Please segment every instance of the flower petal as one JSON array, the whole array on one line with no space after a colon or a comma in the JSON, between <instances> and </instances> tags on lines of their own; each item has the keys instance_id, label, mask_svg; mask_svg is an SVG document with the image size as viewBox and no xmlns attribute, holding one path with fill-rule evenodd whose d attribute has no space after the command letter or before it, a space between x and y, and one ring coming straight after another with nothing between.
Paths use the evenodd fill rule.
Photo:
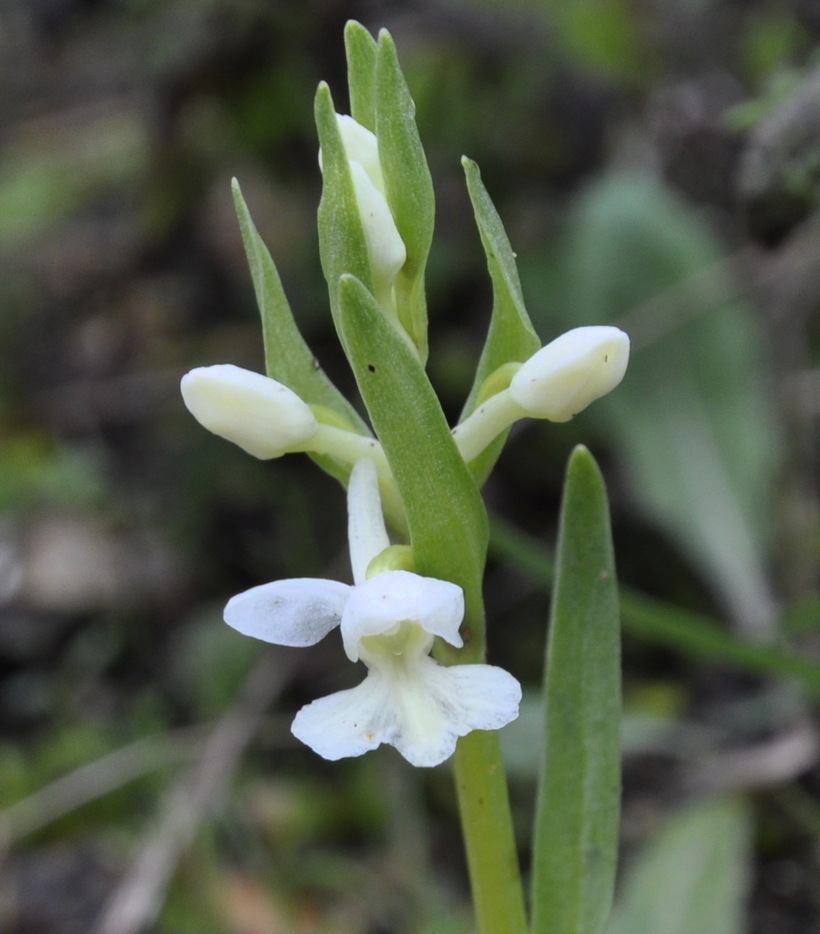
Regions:
<instances>
[{"instance_id":1,"label":"flower petal","mask_svg":"<svg viewBox=\"0 0 820 934\"><path fill-rule=\"evenodd\" d=\"M366 458L357 461L351 471L348 488L348 537L354 584L364 583L368 566L373 559L391 544L385 526L382 510L376 468L372 459Z\"/></svg>"},{"instance_id":2,"label":"flower petal","mask_svg":"<svg viewBox=\"0 0 820 934\"><path fill-rule=\"evenodd\" d=\"M400 693L402 712L402 729L390 741L408 761L417 766L433 766L449 758L454 751L458 738L476 729L489 730L499 729L517 717L521 694L520 684L512 675L500 668L483 664L443 667L426 656L419 662L411 693L406 683Z\"/></svg>"},{"instance_id":3,"label":"flower petal","mask_svg":"<svg viewBox=\"0 0 820 934\"><path fill-rule=\"evenodd\" d=\"M355 688L338 692L310 703L298 712L291 727L292 733L322 757L331 760L361 755L385 742L395 733L395 709L390 703L390 686L388 680L376 672L370 672L365 680Z\"/></svg>"},{"instance_id":4,"label":"flower petal","mask_svg":"<svg viewBox=\"0 0 820 934\"><path fill-rule=\"evenodd\" d=\"M458 630L464 614L463 590L451 582L421 576L411 572L396 570L381 573L354 588L343 613L341 630L346 654L353 662L359 659L358 641L365 636L378 635L394 630L401 621L410 620L419 623L426 632L444 639L458 648L464 644Z\"/></svg>"},{"instance_id":5,"label":"flower petal","mask_svg":"<svg viewBox=\"0 0 820 934\"><path fill-rule=\"evenodd\" d=\"M224 610L224 620L241 633L278 645L303 647L315 644L339 624L344 607L352 588L348 585L336 581L320 579L288 579L254 587L232 598Z\"/></svg>"},{"instance_id":6,"label":"flower petal","mask_svg":"<svg viewBox=\"0 0 820 934\"><path fill-rule=\"evenodd\" d=\"M445 668L425 656L414 669L412 678L393 678L382 670L371 670L360 686L315 701L300 710L292 726L292 733L324 758L335 760L343 757L360 755L383 743L392 744L411 765L426 767L438 765L453 754L458 738L476 729L498 729L517 717L521 693L520 685L511 675L497 667L479 664Z\"/></svg>"}]
</instances>

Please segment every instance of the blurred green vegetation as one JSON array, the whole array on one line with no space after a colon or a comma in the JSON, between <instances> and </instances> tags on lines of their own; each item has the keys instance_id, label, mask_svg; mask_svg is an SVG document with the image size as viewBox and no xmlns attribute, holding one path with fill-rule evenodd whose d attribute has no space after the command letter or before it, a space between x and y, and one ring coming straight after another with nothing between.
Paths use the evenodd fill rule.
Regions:
<instances>
[{"instance_id":1,"label":"blurred green vegetation","mask_svg":"<svg viewBox=\"0 0 820 934\"><path fill-rule=\"evenodd\" d=\"M432 377L453 420L467 397L489 319L491 291L459 159L474 158L516 250L527 307L544 342L572 325L615 322L633 335L634 357L621 389L568 424L517 428L485 492L498 521L487 585L491 655L533 690L539 684L549 581L547 570L566 455L579 440L592 449L607 473L623 599L626 695L623 901L612 931L675 930L669 915L704 933L801 934L820 925L817 885L820 802L816 708L820 665L820 364L818 11L798 0L704 0L691 4L516 0L266 3L256 0L35 0L0 11L0 564L0 843L4 850L0 927L9 934L90 932L178 789L195 789L209 739L236 712L255 726L225 786L194 821L190 843L175 852L150 931L467 934L471 924L449 771L413 772L389 750L329 766L289 737L290 715L304 702L354 681L331 639L302 658L281 649L266 704L249 689L266 656L220 623L223 601L245 587L286 576L348 577L341 490L303 458L260 464L199 428L181 406L177 380L189 367L225 362L263 369L261 333L229 185L236 175L307 340L339 387L354 386L333 336L314 227L320 188L312 105L316 82L326 78L343 107L343 23L349 18L392 30L413 96L436 187L437 227L428 269ZM505 737L523 846L530 825L539 720L533 704Z\"/></svg>"}]
</instances>

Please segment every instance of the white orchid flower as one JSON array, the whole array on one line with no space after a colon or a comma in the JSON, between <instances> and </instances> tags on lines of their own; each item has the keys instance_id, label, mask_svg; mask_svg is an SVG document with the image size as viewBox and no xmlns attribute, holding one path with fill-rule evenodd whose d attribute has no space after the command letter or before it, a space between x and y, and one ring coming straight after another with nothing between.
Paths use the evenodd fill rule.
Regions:
<instances>
[{"instance_id":1,"label":"white orchid flower","mask_svg":"<svg viewBox=\"0 0 820 934\"><path fill-rule=\"evenodd\" d=\"M454 439L465 461L471 461L486 448L497 435L517 420L525 417L544 418L554 422L566 422L618 385L624 377L629 358L630 342L627 333L613 326L589 326L571 329L540 349L517 369L507 387L491 396L453 430Z\"/></svg>"},{"instance_id":2,"label":"white orchid flower","mask_svg":"<svg viewBox=\"0 0 820 934\"><path fill-rule=\"evenodd\" d=\"M457 585L401 570L385 571L367 580L367 566L388 542L378 504L378 490L372 461L359 461L352 472L349 493L351 552L355 585L313 578L281 581L253 588L228 601L224 620L241 632L281 646L312 646L339 625L345 652L351 661L363 661L369 672L360 685L312 702L298 712L291 728L294 735L323 757L331 760L360 755L384 743L392 745L414 766L435 766L453 754L458 738L476 729L496 730L516 718L522 691L517 681L503 669L483 664L440 666L429 654L436 636L459 648L463 643L458 630L464 614L463 592Z\"/></svg>"}]
</instances>

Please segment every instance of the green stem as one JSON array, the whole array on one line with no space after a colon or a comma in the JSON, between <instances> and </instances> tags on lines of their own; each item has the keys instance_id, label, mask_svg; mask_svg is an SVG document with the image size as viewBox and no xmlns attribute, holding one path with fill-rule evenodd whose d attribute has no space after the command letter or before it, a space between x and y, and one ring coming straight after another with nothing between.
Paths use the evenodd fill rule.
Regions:
<instances>
[{"instance_id":1,"label":"green stem","mask_svg":"<svg viewBox=\"0 0 820 934\"><path fill-rule=\"evenodd\" d=\"M459 739L454 759L456 784L475 912L479 934L526 934L527 923L506 781L497 732L475 731Z\"/></svg>"}]
</instances>

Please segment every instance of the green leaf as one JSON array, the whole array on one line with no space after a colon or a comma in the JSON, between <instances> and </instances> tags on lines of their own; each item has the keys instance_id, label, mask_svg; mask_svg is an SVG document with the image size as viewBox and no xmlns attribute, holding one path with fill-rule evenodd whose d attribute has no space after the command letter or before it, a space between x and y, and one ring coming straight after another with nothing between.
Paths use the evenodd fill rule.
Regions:
<instances>
[{"instance_id":1,"label":"green leaf","mask_svg":"<svg viewBox=\"0 0 820 934\"><path fill-rule=\"evenodd\" d=\"M690 807L671 820L638 858L627 876L609 934L645 934L650 931L668 934L739 934L745 930L745 900L749 877L751 822L746 804L740 799L723 799Z\"/></svg>"},{"instance_id":2,"label":"green leaf","mask_svg":"<svg viewBox=\"0 0 820 934\"><path fill-rule=\"evenodd\" d=\"M369 429L355 410L325 374L299 331L275 265L252 220L238 182L234 179L232 183L233 196L262 323L267 375L286 385L310 404L323 405L338 413L356 430L363 434L371 435ZM322 468L338 479L345 481L350 468L332 458L317 455L313 458Z\"/></svg>"},{"instance_id":3,"label":"green leaf","mask_svg":"<svg viewBox=\"0 0 820 934\"><path fill-rule=\"evenodd\" d=\"M525 307L514 254L500 218L481 179L479 168L475 162L463 156L462 165L493 287L493 309L488 333L477 369L473 385L462 413L462 420L474 410L481 387L488 376L505 364L512 362L524 362L541 347L541 342L533 327ZM481 455L469 465L480 484L487 477L501 452L508 432L505 432Z\"/></svg>"},{"instance_id":4,"label":"green leaf","mask_svg":"<svg viewBox=\"0 0 820 934\"><path fill-rule=\"evenodd\" d=\"M545 672L546 731L535 825L533 875L533 934L600 934L606 924L611 906L617 856L620 785L620 663L618 600L606 493L601 473L587 449L579 445L570 457L561 512L558 553Z\"/></svg>"},{"instance_id":5,"label":"green leaf","mask_svg":"<svg viewBox=\"0 0 820 934\"><path fill-rule=\"evenodd\" d=\"M323 187L318 213L318 228L321 264L329 290L331 310L337 330L344 345L339 322L339 302L338 287L340 279L344 274L355 275L371 292L373 288L369 257L348 161L337 123L335 107L328 87L324 82L319 85L315 101L315 116L322 155L323 175Z\"/></svg>"},{"instance_id":6,"label":"green leaf","mask_svg":"<svg viewBox=\"0 0 820 934\"><path fill-rule=\"evenodd\" d=\"M427 316L424 286L424 273L434 229L434 195L431 177L415 121L415 107L399 64L395 46L390 34L383 30L379 33L376 71L377 94L376 127L380 161L385 182L386 196L398 230L407 250L407 258L395 284L398 319L417 347L422 361L427 356Z\"/></svg>"},{"instance_id":7,"label":"green leaf","mask_svg":"<svg viewBox=\"0 0 820 934\"><path fill-rule=\"evenodd\" d=\"M376 129L376 43L369 31L356 21L351 20L346 23L344 34L346 53L351 116L359 123L375 133Z\"/></svg>"},{"instance_id":8,"label":"green leaf","mask_svg":"<svg viewBox=\"0 0 820 934\"><path fill-rule=\"evenodd\" d=\"M455 582L465 590L468 625L473 627L474 653L483 650L483 617L481 587L488 537L487 517L481 496L455 445L437 397L415 353L399 332L384 316L375 299L362 284L352 276L344 276L340 285L342 330L354 374L377 435L381 441L405 506L417 573ZM460 657L473 660L469 644Z\"/></svg>"},{"instance_id":9,"label":"green leaf","mask_svg":"<svg viewBox=\"0 0 820 934\"><path fill-rule=\"evenodd\" d=\"M574 220L569 277L573 285L564 305L582 311L584 320L564 320L566 324L616 323L630 333L634 351L624 383L592 409L590 415L611 438L632 476L632 493L650 519L666 527L710 580L733 617L756 637L770 631L774 607L766 576L766 545L771 542L775 472L781 444L765 393L767 382L758 314L740 295L728 266L705 223L654 183L624 176L611 178L589 190Z\"/></svg>"}]
</instances>

